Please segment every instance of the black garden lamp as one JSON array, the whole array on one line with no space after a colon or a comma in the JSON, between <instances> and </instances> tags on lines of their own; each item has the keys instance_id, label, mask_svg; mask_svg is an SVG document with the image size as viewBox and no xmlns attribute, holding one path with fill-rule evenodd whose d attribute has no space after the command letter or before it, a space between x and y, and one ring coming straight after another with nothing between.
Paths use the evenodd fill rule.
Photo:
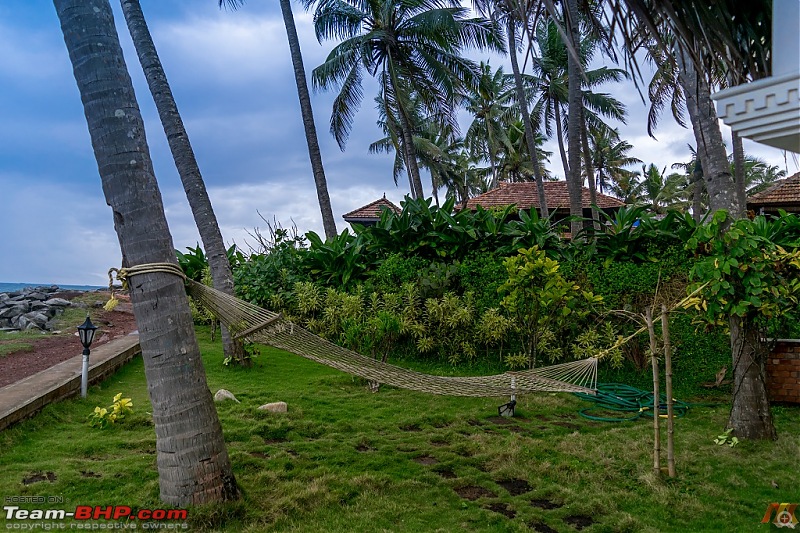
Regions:
<instances>
[{"instance_id":1,"label":"black garden lamp","mask_svg":"<svg viewBox=\"0 0 800 533\"><path fill-rule=\"evenodd\" d=\"M89 316L87 315L85 322L77 327L80 341L84 348L83 352L81 386L81 397L85 398L87 394L88 384L88 367L90 351L90 347L93 341L95 333L98 328L91 321Z\"/></svg>"}]
</instances>

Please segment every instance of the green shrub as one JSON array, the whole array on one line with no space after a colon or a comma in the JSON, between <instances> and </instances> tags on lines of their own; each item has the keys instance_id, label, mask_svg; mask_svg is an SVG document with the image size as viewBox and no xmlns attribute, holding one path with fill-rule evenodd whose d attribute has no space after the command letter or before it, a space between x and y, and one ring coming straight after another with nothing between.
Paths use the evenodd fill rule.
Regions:
<instances>
[{"instance_id":1,"label":"green shrub","mask_svg":"<svg viewBox=\"0 0 800 533\"><path fill-rule=\"evenodd\" d=\"M456 266L461 292L470 292L474 294L477 309L481 311L499 307L501 299L498 291L506 276L506 270L503 264L505 257L489 253L475 253L466 258Z\"/></svg>"},{"instance_id":2,"label":"green shrub","mask_svg":"<svg viewBox=\"0 0 800 533\"><path fill-rule=\"evenodd\" d=\"M286 305L286 300L291 297L291 291L296 283L310 280L303 265L303 258L306 252L302 242L295 239L282 239L279 232L277 240L271 248L263 253L251 254L246 260L242 261L234 271L234 279L236 292L239 297L263 307L274 309L280 309Z\"/></svg>"}]
</instances>

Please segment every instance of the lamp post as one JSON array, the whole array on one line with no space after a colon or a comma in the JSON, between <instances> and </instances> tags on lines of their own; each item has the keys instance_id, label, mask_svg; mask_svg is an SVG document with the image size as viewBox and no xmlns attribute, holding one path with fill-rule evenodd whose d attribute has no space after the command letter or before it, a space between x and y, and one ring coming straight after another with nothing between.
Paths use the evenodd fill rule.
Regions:
<instances>
[{"instance_id":1,"label":"lamp post","mask_svg":"<svg viewBox=\"0 0 800 533\"><path fill-rule=\"evenodd\" d=\"M77 327L80 341L84 348L83 352L82 365L81 390L81 397L85 398L87 394L88 384L88 373L90 349L97 327L91 321L89 316L87 315L85 322L81 325Z\"/></svg>"}]
</instances>

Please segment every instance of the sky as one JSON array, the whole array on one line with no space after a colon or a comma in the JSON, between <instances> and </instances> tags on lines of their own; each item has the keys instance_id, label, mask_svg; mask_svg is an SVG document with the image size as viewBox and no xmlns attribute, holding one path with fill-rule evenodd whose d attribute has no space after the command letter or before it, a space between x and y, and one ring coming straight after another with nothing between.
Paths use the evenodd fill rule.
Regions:
<instances>
[{"instance_id":1,"label":"sky","mask_svg":"<svg viewBox=\"0 0 800 533\"><path fill-rule=\"evenodd\" d=\"M267 229L265 220L323 234L283 21L277 1L250 0L237 11L219 10L217 0L141 0L142 7L198 160L225 242L248 250L254 228ZM80 99L52 0L1 0L0 5L0 282L107 285L107 269L120 266L120 252L110 209L105 202ZM404 179L396 187L392 177L392 155L368 154L368 144L381 137L373 102L378 86L366 79L363 102L344 153L327 131L334 93L312 93L312 101L333 210L339 231L347 227L341 216L384 195L398 204L408 190ZM147 137L175 247L182 250L200 240L154 106L117 1L111 0L125 57L146 126ZM633 145L632 155L662 167L690 159L687 144L694 144L692 133L664 116L653 140L646 134L646 107L632 83L605 88L629 107L627 125L619 124L621 136ZM316 41L310 16L295 4L295 18L307 73L320 64L335 43ZM745 151L795 173L798 161L778 150L745 140ZM468 56L511 71L505 59L472 50ZM555 144L546 147L555 153L550 166L555 176L563 176ZM466 115L462 113L462 130L467 130Z\"/></svg>"}]
</instances>

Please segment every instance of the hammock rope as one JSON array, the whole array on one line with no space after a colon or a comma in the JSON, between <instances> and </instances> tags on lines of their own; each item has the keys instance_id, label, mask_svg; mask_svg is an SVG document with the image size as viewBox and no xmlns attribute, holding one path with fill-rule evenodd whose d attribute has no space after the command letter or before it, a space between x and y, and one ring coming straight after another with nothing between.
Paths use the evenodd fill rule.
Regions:
<instances>
[{"instance_id":1,"label":"hammock rope","mask_svg":"<svg viewBox=\"0 0 800 533\"><path fill-rule=\"evenodd\" d=\"M538 392L580 392L593 395L597 380L597 358L593 357L582 360L524 371L487 376L469 377L437 376L414 371L376 360L339 346L308 331L279 314L259 307L191 280L187 280L188 293L210 311L229 328L233 335L246 340L276 347L317 362L366 379L398 387L427 393L458 396L491 397Z\"/></svg>"},{"instance_id":2,"label":"hammock rope","mask_svg":"<svg viewBox=\"0 0 800 533\"><path fill-rule=\"evenodd\" d=\"M141 274L160 272L173 274L185 280L189 295L215 315L227 327L234 338L269 345L358 377L397 387L431 394L474 397L498 397L538 392L571 392L594 395L597 384L597 365L599 356L535 369L487 376L467 377L438 376L415 371L379 361L339 346L300 327L279 313L267 310L187 278L176 264L170 263L150 263L122 269L112 269L125 288L129 278Z\"/></svg>"}]
</instances>

